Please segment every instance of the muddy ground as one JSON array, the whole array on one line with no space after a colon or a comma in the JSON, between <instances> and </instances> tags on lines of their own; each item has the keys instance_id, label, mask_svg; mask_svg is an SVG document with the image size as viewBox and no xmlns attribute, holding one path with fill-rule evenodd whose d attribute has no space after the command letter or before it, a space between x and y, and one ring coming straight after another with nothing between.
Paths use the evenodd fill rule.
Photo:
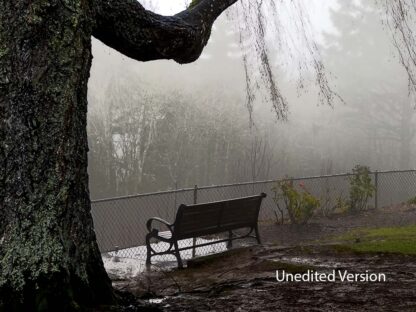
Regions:
<instances>
[{"instance_id":1,"label":"muddy ground","mask_svg":"<svg viewBox=\"0 0 416 312\"><path fill-rule=\"evenodd\" d=\"M316 217L311 220L309 224L299 226L288 224L281 225L269 224L264 224L261 228L261 236L264 242L270 244L278 244L284 246L292 246L312 241L326 239L352 230L357 228L401 226L412 225L416 224L416 205L411 205L400 204L376 210L371 210L363 212L357 215L336 214L329 217Z\"/></svg>"},{"instance_id":2,"label":"muddy ground","mask_svg":"<svg viewBox=\"0 0 416 312\"><path fill-rule=\"evenodd\" d=\"M416 208L400 205L381 210L350 216L341 215L330 218L315 218L308 226L296 226L267 224L260 227L264 246L240 247L218 255L198 258L188 263L188 268L181 270L167 270L157 267L133 280L113 281L116 288L126 290L143 299L148 299L163 311L398 311L416 311L416 256L377 254L357 254L341 250L332 243L327 243L326 239L360 227L373 227L400 226L416 224ZM276 282L276 269L294 273L304 273L308 270L330 273L334 270L347 270L351 273L362 273L368 270L372 273L383 273L387 276L385 282L305 282Z\"/></svg>"}]
</instances>

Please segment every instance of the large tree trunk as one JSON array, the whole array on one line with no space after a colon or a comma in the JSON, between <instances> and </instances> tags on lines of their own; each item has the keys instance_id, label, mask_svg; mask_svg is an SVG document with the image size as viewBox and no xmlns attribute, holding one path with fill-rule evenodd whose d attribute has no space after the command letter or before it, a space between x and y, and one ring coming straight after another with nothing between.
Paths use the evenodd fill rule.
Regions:
<instances>
[{"instance_id":1,"label":"large tree trunk","mask_svg":"<svg viewBox=\"0 0 416 312\"><path fill-rule=\"evenodd\" d=\"M7 311L55 311L72 310L82 305L111 302L113 297L111 283L105 272L95 237L90 209L87 169L87 139L86 128L87 106L87 84L91 60L91 36L92 28L89 1L76 1L74 7L64 1L37 0L33 1L3 1L0 6L0 61L1 147L0 206L3 216L0 222L0 306Z\"/></svg>"},{"instance_id":2,"label":"large tree trunk","mask_svg":"<svg viewBox=\"0 0 416 312\"><path fill-rule=\"evenodd\" d=\"M198 0L192 8L170 17L161 16L145 10L136 0L0 0L0 250L0 311L67 311L94 304L111 303L114 298L110 280L105 272L95 237L90 209L87 168L87 155L88 149L86 129L87 101L87 84L91 62L91 34L122 53L139 60L173 59L181 63L191 62L197 59L208 40L212 25L218 15L237 0Z\"/></svg>"}]
</instances>

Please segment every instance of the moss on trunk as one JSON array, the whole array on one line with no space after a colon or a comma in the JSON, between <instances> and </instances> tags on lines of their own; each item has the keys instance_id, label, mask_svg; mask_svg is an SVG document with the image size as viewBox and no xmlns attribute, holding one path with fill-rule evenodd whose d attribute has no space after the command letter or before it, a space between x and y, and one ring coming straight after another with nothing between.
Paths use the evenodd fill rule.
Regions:
<instances>
[{"instance_id":1,"label":"moss on trunk","mask_svg":"<svg viewBox=\"0 0 416 312\"><path fill-rule=\"evenodd\" d=\"M93 304L111 302L113 298L111 283L104 269L96 241L90 209L87 169L87 136L86 132L87 98L87 85L91 60L91 45L92 19L88 1L56 1L36 0L32 1L2 1L0 8L0 121L1 148L0 159L0 208L1 213L0 238L0 305L6 311L69 311Z\"/></svg>"},{"instance_id":2,"label":"moss on trunk","mask_svg":"<svg viewBox=\"0 0 416 312\"><path fill-rule=\"evenodd\" d=\"M143 61L172 58L181 63L188 63L197 59L208 40L212 24L220 14L238 0L199 0L197 6L172 17L161 16L145 10L136 0L0 0L0 235L0 310L13 311L71 311L95 304L112 302L114 297L110 281L105 271L96 241L90 209L87 168L87 154L88 150L86 128L87 106L87 86L91 61L91 35L130 57Z\"/></svg>"}]
</instances>

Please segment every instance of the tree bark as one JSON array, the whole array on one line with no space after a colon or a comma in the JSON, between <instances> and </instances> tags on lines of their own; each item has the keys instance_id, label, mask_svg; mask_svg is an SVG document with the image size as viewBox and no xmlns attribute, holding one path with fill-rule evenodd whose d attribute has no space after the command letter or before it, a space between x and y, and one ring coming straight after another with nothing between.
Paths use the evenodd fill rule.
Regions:
<instances>
[{"instance_id":1,"label":"tree bark","mask_svg":"<svg viewBox=\"0 0 416 312\"><path fill-rule=\"evenodd\" d=\"M111 302L113 297L111 283L104 269L95 237L90 209L87 169L87 153L88 149L86 127L87 105L87 85L91 60L91 35L93 23L91 9L85 1L73 6L62 1L2 1L0 12L1 28L0 67L2 71L0 82L2 165L0 206L3 213L0 252L0 300L5 310L48 311L74 310L81 305Z\"/></svg>"},{"instance_id":2,"label":"tree bark","mask_svg":"<svg viewBox=\"0 0 416 312\"><path fill-rule=\"evenodd\" d=\"M222 12L238 0L199 0L189 9L181 12L174 16L162 16L146 10L135 0L119 0L113 1L95 0L94 6L97 24L93 33L96 38L127 56L140 61L148 61L160 59L172 59L181 64L193 62L199 57L208 41L213 23Z\"/></svg>"},{"instance_id":3,"label":"tree bark","mask_svg":"<svg viewBox=\"0 0 416 312\"><path fill-rule=\"evenodd\" d=\"M105 271L96 241L90 209L87 168L87 156L88 148L86 128L87 106L87 86L91 61L91 35L95 34L103 42L133 58L143 61L164 58L172 58L181 63L193 61L199 56L208 39L212 24L217 16L236 0L201 0L191 9L172 17L165 17L146 11L136 0L95 0L89 1L73 0L0 0L0 235L0 311L70 311L97 304L113 303L114 299L111 283Z\"/></svg>"}]
</instances>

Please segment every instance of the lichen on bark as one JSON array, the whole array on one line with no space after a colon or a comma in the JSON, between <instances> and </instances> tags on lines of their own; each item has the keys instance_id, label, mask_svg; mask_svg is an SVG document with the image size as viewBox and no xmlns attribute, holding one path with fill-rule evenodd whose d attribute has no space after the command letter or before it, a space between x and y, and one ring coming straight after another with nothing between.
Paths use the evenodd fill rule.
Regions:
<instances>
[{"instance_id":1,"label":"lichen on bark","mask_svg":"<svg viewBox=\"0 0 416 312\"><path fill-rule=\"evenodd\" d=\"M8 4L0 8L0 17L2 24L0 31L0 63L2 70L0 85L1 121L1 175L0 208L5 217L1 222L2 235L0 247L0 305L7 310L53 310L59 303L70 310L79 304L112 301L111 283L105 273L93 230L88 190L86 121L87 105L86 97L91 55L92 14L87 2L75 1L72 6L65 2L37 0L24 7L24 1L18 1L15 6Z\"/></svg>"},{"instance_id":2,"label":"lichen on bark","mask_svg":"<svg viewBox=\"0 0 416 312\"><path fill-rule=\"evenodd\" d=\"M189 62L198 58L209 37L211 26L217 16L236 0L201 0L191 12L185 12L173 17L164 17L145 10L136 0L91 1L75 0L0 0L0 241L0 311L68 311L94 304L112 303L114 296L110 281L105 271L94 233L88 188L86 119L87 115L87 86L91 61L91 36L95 34L111 46L139 60L172 58L180 62Z\"/></svg>"}]
</instances>

